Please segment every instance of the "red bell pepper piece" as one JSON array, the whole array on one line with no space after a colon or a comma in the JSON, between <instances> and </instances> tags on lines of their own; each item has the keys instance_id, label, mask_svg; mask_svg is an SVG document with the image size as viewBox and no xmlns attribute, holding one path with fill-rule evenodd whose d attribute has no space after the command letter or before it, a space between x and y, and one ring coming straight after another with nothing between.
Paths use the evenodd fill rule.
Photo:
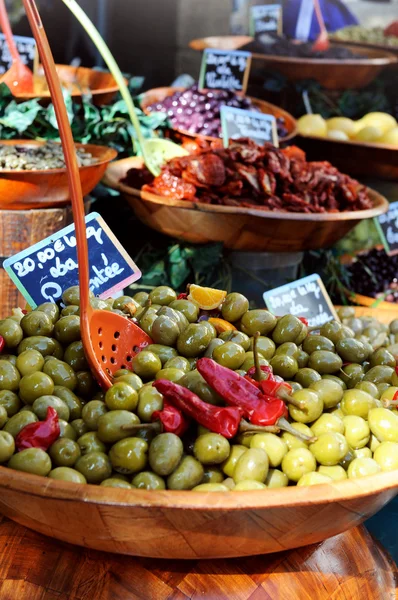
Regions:
<instances>
[{"instance_id":1,"label":"red bell pepper piece","mask_svg":"<svg viewBox=\"0 0 398 600\"><path fill-rule=\"evenodd\" d=\"M5 341L3 337L1 335L0 338L0 353L2 352L5 347Z\"/></svg>"},{"instance_id":2,"label":"red bell pepper piece","mask_svg":"<svg viewBox=\"0 0 398 600\"><path fill-rule=\"evenodd\" d=\"M238 433L243 411L238 407L220 407L209 404L205 402L187 388L165 379L160 379L155 381L152 385L171 403L186 414L194 419L201 425L207 428L211 431L222 435L227 438L232 438Z\"/></svg>"},{"instance_id":3,"label":"red bell pepper piece","mask_svg":"<svg viewBox=\"0 0 398 600\"><path fill-rule=\"evenodd\" d=\"M174 433L175 435L182 436L188 428L190 424L190 420L177 408L166 399L168 398L164 398L163 405L163 409L159 411L155 411L152 415L152 421L159 421L162 425L162 431L169 433Z\"/></svg>"},{"instance_id":4,"label":"red bell pepper piece","mask_svg":"<svg viewBox=\"0 0 398 600\"><path fill-rule=\"evenodd\" d=\"M16 437L15 442L16 448L20 451L29 448L39 448L45 451L57 440L60 434L60 429L58 415L56 411L53 407L48 407L45 421L40 421L26 425L19 433Z\"/></svg>"}]
</instances>

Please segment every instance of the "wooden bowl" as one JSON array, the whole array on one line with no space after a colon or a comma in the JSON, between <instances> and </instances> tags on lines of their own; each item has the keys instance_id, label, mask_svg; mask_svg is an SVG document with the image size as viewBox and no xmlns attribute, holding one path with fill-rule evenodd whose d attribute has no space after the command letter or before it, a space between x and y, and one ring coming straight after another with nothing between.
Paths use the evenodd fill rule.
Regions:
<instances>
[{"instance_id":1,"label":"wooden bowl","mask_svg":"<svg viewBox=\"0 0 398 600\"><path fill-rule=\"evenodd\" d=\"M126 175L130 168L142 166L142 160L135 157L117 161L109 165L105 177L105 181L107 185L122 192L140 220L150 227L164 234L192 243L201 243L222 242L226 248L243 251L294 252L331 246L345 235L363 219L377 216L386 212L389 205L388 201L374 190L368 190L373 202L373 208L368 210L336 213L315 214L271 212L263 211L253 208L239 208L198 203L161 197L151 193L139 191L120 182Z\"/></svg>"},{"instance_id":2,"label":"wooden bowl","mask_svg":"<svg viewBox=\"0 0 398 600\"><path fill-rule=\"evenodd\" d=\"M252 70L261 63L284 75L290 80L294 81L308 79L314 79L327 89L358 89L366 86L386 67L397 62L398 58L391 52L357 45L354 52L365 56L364 58L356 59L327 59L287 57L254 53L252 55L253 60ZM236 50L254 39L247 36L215 36L192 40L189 45L194 50L202 51L206 48L210 48L226 50ZM353 50L351 46L338 43L339 47L343 46Z\"/></svg>"},{"instance_id":3,"label":"wooden bowl","mask_svg":"<svg viewBox=\"0 0 398 600\"><path fill-rule=\"evenodd\" d=\"M52 208L67 205L70 201L66 167L62 169L36 170L0 170L0 209L17 209ZM92 165L79 168L83 194L88 195L101 180L109 162L117 156L116 150L103 146L88 144L76 144L76 147L91 153L98 160ZM32 147L44 146L45 141L21 140L2 140L0 145L20 145Z\"/></svg>"},{"instance_id":4,"label":"wooden bowl","mask_svg":"<svg viewBox=\"0 0 398 600\"><path fill-rule=\"evenodd\" d=\"M74 99L79 98L85 93L89 93L92 97L93 103L97 105L105 105L111 102L119 90L118 86L112 74L105 71L101 71L84 67L76 67L69 65L64 65L58 64L56 68L62 84L71 85L71 94ZM14 94L17 101L26 101L35 98L39 98L48 104L51 100L50 92L47 88L43 88L44 78L44 69L40 64L37 73L39 77L35 84L36 88L32 93L20 93Z\"/></svg>"},{"instance_id":5,"label":"wooden bowl","mask_svg":"<svg viewBox=\"0 0 398 600\"><path fill-rule=\"evenodd\" d=\"M356 526L375 513L396 496L398 489L398 470L358 479L335 482L309 487L293 487L245 492L196 493L189 491L162 491L128 490L57 481L0 467L0 510L8 517L45 535L67 542L99 550L156 558L185 559L233 557L277 552L322 541Z\"/></svg>"},{"instance_id":6,"label":"wooden bowl","mask_svg":"<svg viewBox=\"0 0 398 600\"><path fill-rule=\"evenodd\" d=\"M274 115L277 118L283 117L288 134L287 136L280 138L280 142L284 142L294 137L297 132L297 128L296 121L291 114L277 106L260 99L249 97L255 107L257 107L262 113ZM162 87L149 90L141 95L141 106L143 111L148 114L147 108L152 104L163 101L167 97L172 95L177 91L182 91L186 88L180 87ZM175 131L184 137L192 139L193 138L200 137L210 141L218 138L207 136L193 134L185 130L177 128L173 128L173 131Z\"/></svg>"},{"instance_id":7,"label":"wooden bowl","mask_svg":"<svg viewBox=\"0 0 398 600\"><path fill-rule=\"evenodd\" d=\"M309 161L318 160L326 160L330 162L340 170L349 174L355 177L375 177L380 179L398 181L398 148L394 146L390 146L386 144L379 144L351 141L339 141L311 136L303 136L299 135L295 143L302 148L305 152Z\"/></svg>"}]
</instances>

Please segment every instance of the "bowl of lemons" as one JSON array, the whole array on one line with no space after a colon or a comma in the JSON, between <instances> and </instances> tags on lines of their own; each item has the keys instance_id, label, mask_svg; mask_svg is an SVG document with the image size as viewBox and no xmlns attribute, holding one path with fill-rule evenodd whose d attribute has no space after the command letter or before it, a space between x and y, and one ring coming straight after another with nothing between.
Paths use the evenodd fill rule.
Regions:
<instances>
[{"instance_id":1,"label":"bowl of lemons","mask_svg":"<svg viewBox=\"0 0 398 600\"><path fill-rule=\"evenodd\" d=\"M319 114L306 114L297 120L297 127L299 138L299 145L306 151L308 160L326 160L332 162L340 170L354 176L375 177L392 180L396 180L398 176L398 122L392 115L382 112L371 112L356 120L341 116L325 119Z\"/></svg>"}]
</instances>

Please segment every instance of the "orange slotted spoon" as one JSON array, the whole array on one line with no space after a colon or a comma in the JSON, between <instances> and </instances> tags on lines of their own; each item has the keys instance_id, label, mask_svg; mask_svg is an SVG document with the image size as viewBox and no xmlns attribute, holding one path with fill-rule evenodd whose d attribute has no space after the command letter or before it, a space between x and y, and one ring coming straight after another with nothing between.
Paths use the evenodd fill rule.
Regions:
<instances>
[{"instance_id":1,"label":"orange slotted spoon","mask_svg":"<svg viewBox=\"0 0 398 600\"><path fill-rule=\"evenodd\" d=\"M319 0L313 0L316 17L320 28L320 32L312 47L312 51L318 51L323 52L327 51L330 47L330 43L328 34L323 17L322 12L320 5Z\"/></svg>"},{"instance_id":2,"label":"orange slotted spoon","mask_svg":"<svg viewBox=\"0 0 398 600\"><path fill-rule=\"evenodd\" d=\"M33 92L34 83L32 71L23 63L18 51L12 32L5 4L5 0L0 0L0 25L6 39L12 60L12 65L8 71L1 77L1 82L6 84L12 92L27 93Z\"/></svg>"},{"instance_id":3,"label":"orange slotted spoon","mask_svg":"<svg viewBox=\"0 0 398 600\"><path fill-rule=\"evenodd\" d=\"M89 298L89 273L88 254L82 192L73 138L54 62L47 38L34 0L23 0L24 5L38 48L54 106L64 152L76 234L79 271L81 333L84 349L93 374L101 386L106 389L112 385L112 374L119 368L131 368L132 357L146 345L152 342L148 335L130 320L115 313L92 309Z\"/></svg>"}]
</instances>

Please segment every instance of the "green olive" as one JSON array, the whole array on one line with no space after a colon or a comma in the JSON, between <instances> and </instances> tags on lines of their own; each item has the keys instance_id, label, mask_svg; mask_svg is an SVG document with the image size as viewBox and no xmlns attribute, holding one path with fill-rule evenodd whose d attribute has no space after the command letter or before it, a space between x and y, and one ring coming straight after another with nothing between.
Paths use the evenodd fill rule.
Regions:
<instances>
[{"instance_id":1,"label":"green olive","mask_svg":"<svg viewBox=\"0 0 398 600\"><path fill-rule=\"evenodd\" d=\"M204 321L196 324L190 324L179 336L177 342L177 349L180 354L185 357L196 357L206 350L211 341L214 337Z\"/></svg>"},{"instance_id":2,"label":"green olive","mask_svg":"<svg viewBox=\"0 0 398 600\"><path fill-rule=\"evenodd\" d=\"M180 333L180 329L176 321L166 315L160 315L153 323L151 331L151 336L155 343L167 345L174 346Z\"/></svg>"},{"instance_id":3,"label":"green olive","mask_svg":"<svg viewBox=\"0 0 398 600\"><path fill-rule=\"evenodd\" d=\"M327 466L322 465L318 467L318 472L329 477L335 481L341 481L347 479L347 474L345 470L341 465Z\"/></svg>"},{"instance_id":4,"label":"green olive","mask_svg":"<svg viewBox=\"0 0 398 600\"><path fill-rule=\"evenodd\" d=\"M241 318L240 327L241 331L249 336L253 336L257 332L259 332L261 336L265 336L272 331L273 331L276 325L277 321L276 317L266 309L254 309L246 312ZM282 340L286 342L291 340Z\"/></svg>"},{"instance_id":5,"label":"green olive","mask_svg":"<svg viewBox=\"0 0 398 600\"><path fill-rule=\"evenodd\" d=\"M8 463L9 468L37 475L46 476L48 475L51 469L51 462L50 458L46 452L39 448L29 448L21 451L11 457Z\"/></svg>"},{"instance_id":6,"label":"green olive","mask_svg":"<svg viewBox=\"0 0 398 600\"><path fill-rule=\"evenodd\" d=\"M283 432L281 437L286 443L289 449L289 450L299 448L303 448L308 449L308 444L302 440L291 433L287 432ZM303 423L299 422L291 424L292 428L297 430L298 432L303 434L309 437L312 437L312 433L309 427Z\"/></svg>"},{"instance_id":7,"label":"green olive","mask_svg":"<svg viewBox=\"0 0 398 600\"><path fill-rule=\"evenodd\" d=\"M247 451L247 447L239 444L236 444L231 446L229 455L226 459L222 464L221 467L226 476L232 477L234 472L235 467L238 460L243 453Z\"/></svg>"},{"instance_id":8,"label":"green olive","mask_svg":"<svg viewBox=\"0 0 398 600\"><path fill-rule=\"evenodd\" d=\"M356 384L355 388L366 392L372 396L373 397L377 399L381 396L380 395L377 388L375 384L369 381L362 381L357 384Z\"/></svg>"},{"instance_id":9,"label":"green olive","mask_svg":"<svg viewBox=\"0 0 398 600\"><path fill-rule=\"evenodd\" d=\"M112 444L120 440L131 436L131 431L129 432L128 427L136 425L140 422L137 416L133 413L127 410L112 410L102 415L98 420L98 428L97 435L100 440L105 443L110 443Z\"/></svg>"},{"instance_id":10,"label":"green olive","mask_svg":"<svg viewBox=\"0 0 398 600\"><path fill-rule=\"evenodd\" d=\"M44 420L46 417L48 408L51 407L55 409L57 413L59 418L68 421L70 417L70 412L68 407L61 399L56 396L50 395L43 395L35 400L32 406L34 412L39 419L40 420Z\"/></svg>"},{"instance_id":11,"label":"green olive","mask_svg":"<svg viewBox=\"0 0 398 600\"><path fill-rule=\"evenodd\" d=\"M90 371L80 371L76 373L77 381L77 385L75 390L74 390L77 395L82 397L86 399L93 398L94 394L97 389L97 385Z\"/></svg>"},{"instance_id":12,"label":"green olive","mask_svg":"<svg viewBox=\"0 0 398 600\"><path fill-rule=\"evenodd\" d=\"M224 476L222 472L219 467L213 466L212 465L204 467L204 474L200 484L209 483L222 483L224 480ZM233 448L232 446L231 451L232 455Z\"/></svg>"},{"instance_id":13,"label":"green olive","mask_svg":"<svg viewBox=\"0 0 398 600\"><path fill-rule=\"evenodd\" d=\"M389 366L382 365L378 365L371 368L365 375L364 380L366 381L370 381L376 384L383 383L387 383L391 385L392 381L392 377L395 372L393 368Z\"/></svg>"},{"instance_id":14,"label":"green olive","mask_svg":"<svg viewBox=\"0 0 398 600\"><path fill-rule=\"evenodd\" d=\"M164 479L155 473L150 471L143 471L134 476L132 483L137 489L156 490L165 490L166 486Z\"/></svg>"},{"instance_id":15,"label":"green olive","mask_svg":"<svg viewBox=\"0 0 398 600\"><path fill-rule=\"evenodd\" d=\"M105 403L109 410L114 411L114 410L133 411L136 409L138 402L138 395L137 391L124 381L120 381L115 383L112 387L107 390L105 397Z\"/></svg>"},{"instance_id":16,"label":"green olive","mask_svg":"<svg viewBox=\"0 0 398 600\"><path fill-rule=\"evenodd\" d=\"M233 342L225 342L220 346L216 347L213 352L213 359L218 363L230 369L235 370L240 368L243 363L245 359L245 353L244 349L240 345Z\"/></svg>"},{"instance_id":17,"label":"green olive","mask_svg":"<svg viewBox=\"0 0 398 600\"><path fill-rule=\"evenodd\" d=\"M140 377L136 374L131 372L126 369L122 369L124 370L119 370L115 372L114 377L114 383L118 382L123 381L129 384L134 390L138 392L143 386L143 382Z\"/></svg>"},{"instance_id":18,"label":"green olive","mask_svg":"<svg viewBox=\"0 0 398 600\"><path fill-rule=\"evenodd\" d=\"M112 467L110 459L104 452L90 452L80 457L76 462L74 468L84 476L89 484L98 484L110 477L112 472Z\"/></svg>"},{"instance_id":19,"label":"green olive","mask_svg":"<svg viewBox=\"0 0 398 600\"><path fill-rule=\"evenodd\" d=\"M82 412L82 403L80 399L68 388L61 386L55 386L52 395L56 396L62 400L68 407L70 412L70 420L80 419Z\"/></svg>"},{"instance_id":20,"label":"green olive","mask_svg":"<svg viewBox=\"0 0 398 600\"><path fill-rule=\"evenodd\" d=\"M301 343L298 339L302 337L303 329L303 323L296 317L292 315L285 315L277 320L276 325L273 331L272 336L275 343L279 345L286 342L293 342L297 344Z\"/></svg>"},{"instance_id":21,"label":"green olive","mask_svg":"<svg viewBox=\"0 0 398 600\"><path fill-rule=\"evenodd\" d=\"M349 479L362 477L375 474L381 472L381 468L379 464L375 460L371 458L363 457L365 458L355 458L350 464L348 468L347 474Z\"/></svg>"},{"instance_id":22,"label":"green olive","mask_svg":"<svg viewBox=\"0 0 398 600\"><path fill-rule=\"evenodd\" d=\"M339 384L342 388L343 390L347 389L347 385L345 383L341 378L334 375L327 374L323 374L325 375L322 375L321 379L325 380L329 380L334 381Z\"/></svg>"},{"instance_id":23,"label":"green olive","mask_svg":"<svg viewBox=\"0 0 398 600\"><path fill-rule=\"evenodd\" d=\"M118 479L113 477L101 481L100 486L107 487L115 488L130 489L134 489L135 486L134 486L123 480Z\"/></svg>"},{"instance_id":24,"label":"green olive","mask_svg":"<svg viewBox=\"0 0 398 600\"><path fill-rule=\"evenodd\" d=\"M319 437L321 434L332 431L344 434L345 429L343 420L336 415L332 414L324 413L310 426L312 433L315 437Z\"/></svg>"},{"instance_id":25,"label":"green olive","mask_svg":"<svg viewBox=\"0 0 398 600\"><path fill-rule=\"evenodd\" d=\"M370 363L371 367L379 365L385 365L390 367L395 368L396 364L396 361L393 355L385 348L380 348L372 354L370 358Z\"/></svg>"},{"instance_id":26,"label":"green olive","mask_svg":"<svg viewBox=\"0 0 398 600\"><path fill-rule=\"evenodd\" d=\"M356 389L346 390L343 395L343 398L340 404L341 409L345 415L355 415L367 419L369 411L376 406L376 400L364 391Z\"/></svg>"},{"instance_id":27,"label":"green olive","mask_svg":"<svg viewBox=\"0 0 398 600\"><path fill-rule=\"evenodd\" d=\"M213 353L216 348L220 346L224 345L225 342L221 339L220 338L216 338L211 341L204 354L205 357L209 358L213 358Z\"/></svg>"},{"instance_id":28,"label":"green olive","mask_svg":"<svg viewBox=\"0 0 398 600\"><path fill-rule=\"evenodd\" d=\"M369 412L368 417L368 421L371 432L373 433L380 442L384 442L388 441L393 442L398 442L398 416L388 409L382 408L372 408ZM10 422L10 421L5 425L5 430Z\"/></svg>"},{"instance_id":29,"label":"green olive","mask_svg":"<svg viewBox=\"0 0 398 600\"><path fill-rule=\"evenodd\" d=\"M43 372L50 376L53 381L55 385L69 388L70 390L74 390L77 385L77 378L75 373L73 369L66 362L59 360L55 358L51 358L45 362L43 368Z\"/></svg>"},{"instance_id":30,"label":"green olive","mask_svg":"<svg viewBox=\"0 0 398 600\"><path fill-rule=\"evenodd\" d=\"M181 370L185 373L189 372L191 370L191 366L189 362L186 358L177 356L177 357L172 358L165 363L164 367L165 369L172 368L176 369ZM218 340L213 340L213 342L217 341Z\"/></svg>"},{"instance_id":31,"label":"green olive","mask_svg":"<svg viewBox=\"0 0 398 600\"><path fill-rule=\"evenodd\" d=\"M168 305L177 299L177 295L175 291L171 288L167 286L158 286L149 293L149 298L153 304Z\"/></svg>"},{"instance_id":32,"label":"green olive","mask_svg":"<svg viewBox=\"0 0 398 600\"><path fill-rule=\"evenodd\" d=\"M249 307L249 302L246 297L239 293L229 293L226 297L222 306L221 312L224 319L232 323L237 321L248 311Z\"/></svg>"},{"instance_id":33,"label":"green olive","mask_svg":"<svg viewBox=\"0 0 398 600\"><path fill-rule=\"evenodd\" d=\"M320 335L325 337L332 341L335 345L340 339L347 337L342 330L342 326L339 322L335 321L330 321L323 325L320 330Z\"/></svg>"},{"instance_id":34,"label":"green olive","mask_svg":"<svg viewBox=\"0 0 398 600\"><path fill-rule=\"evenodd\" d=\"M36 350L31 349L21 353L16 360L16 366L21 376L29 375L38 371L42 371L44 364L44 359L42 355Z\"/></svg>"},{"instance_id":35,"label":"green olive","mask_svg":"<svg viewBox=\"0 0 398 600\"><path fill-rule=\"evenodd\" d=\"M273 370L274 374L278 375L284 379L291 379L298 373L299 369L297 361L292 357L285 354L275 354L273 358L271 359L270 364Z\"/></svg>"},{"instance_id":36,"label":"green olive","mask_svg":"<svg viewBox=\"0 0 398 600\"><path fill-rule=\"evenodd\" d=\"M34 310L26 314L22 319L20 325L26 337L27 336L37 336L35 335L50 336L52 333L54 328L54 324L48 315L44 312L38 310Z\"/></svg>"},{"instance_id":37,"label":"green olive","mask_svg":"<svg viewBox=\"0 0 398 600\"><path fill-rule=\"evenodd\" d=\"M307 473L302 476L297 483L297 486L309 486L327 483L329 483L333 480L330 477L324 474L315 471L313 472Z\"/></svg>"},{"instance_id":38,"label":"green olive","mask_svg":"<svg viewBox=\"0 0 398 600\"><path fill-rule=\"evenodd\" d=\"M66 421L62 419L59 419L58 422L60 429L60 433L59 437L62 438L66 438L70 439L74 441L77 441L77 433L75 429ZM34 407L29 407L32 408Z\"/></svg>"},{"instance_id":39,"label":"green olive","mask_svg":"<svg viewBox=\"0 0 398 600\"><path fill-rule=\"evenodd\" d=\"M150 386L144 386L139 392L138 398L137 414L141 421L145 423L150 423L152 420L152 416L153 412L162 410L163 406L163 397L154 387Z\"/></svg>"},{"instance_id":40,"label":"green olive","mask_svg":"<svg viewBox=\"0 0 398 600\"><path fill-rule=\"evenodd\" d=\"M32 336L23 339L18 346L17 351L18 355L27 350L33 349L39 351L44 357L50 355L62 359L63 353L62 348L57 341L51 338L44 336Z\"/></svg>"},{"instance_id":41,"label":"green olive","mask_svg":"<svg viewBox=\"0 0 398 600\"><path fill-rule=\"evenodd\" d=\"M288 479L287 475L278 469L269 469L265 482L266 488L274 489L288 486Z\"/></svg>"},{"instance_id":42,"label":"green olive","mask_svg":"<svg viewBox=\"0 0 398 600\"><path fill-rule=\"evenodd\" d=\"M153 471L160 476L168 476L176 469L181 460L183 453L183 445L181 440L177 435L170 433L162 433L155 437L151 443L149 449L149 463Z\"/></svg>"},{"instance_id":43,"label":"green olive","mask_svg":"<svg viewBox=\"0 0 398 600\"><path fill-rule=\"evenodd\" d=\"M128 437L117 442L113 445L109 453L109 458L114 470L123 474L132 474L141 471L145 468L147 462L148 444L146 441L137 437Z\"/></svg>"},{"instance_id":44,"label":"green olive","mask_svg":"<svg viewBox=\"0 0 398 600\"><path fill-rule=\"evenodd\" d=\"M74 469L67 467L56 467L54 470L53 468L47 476L52 479L70 482L75 483L87 483L86 477Z\"/></svg>"},{"instance_id":45,"label":"green olive","mask_svg":"<svg viewBox=\"0 0 398 600\"><path fill-rule=\"evenodd\" d=\"M157 355L161 359L162 366L170 359L174 357L178 356L177 350L174 348L159 344L149 344L145 349L145 351L151 352Z\"/></svg>"},{"instance_id":46,"label":"green olive","mask_svg":"<svg viewBox=\"0 0 398 600\"><path fill-rule=\"evenodd\" d=\"M82 456L83 455L94 452L106 453L106 447L104 443L99 439L97 432L87 432L82 435L76 440L80 448Z\"/></svg>"},{"instance_id":47,"label":"green olive","mask_svg":"<svg viewBox=\"0 0 398 600\"><path fill-rule=\"evenodd\" d=\"M308 366L316 371L321 374L332 374L340 370L342 366L342 361L340 357L332 351L316 351L311 354L309 359Z\"/></svg>"},{"instance_id":48,"label":"green olive","mask_svg":"<svg viewBox=\"0 0 398 600\"><path fill-rule=\"evenodd\" d=\"M309 354L308 354L302 350L299 350L296 358L299 369L305 368L307 366L309 359Z\"/></svg>"},{"instance_id":49,"label":"green olive","mask_svg":"<svg viewBox=\"0 0 398 600\"><path fill-rule=\"evenodd\" d=\"M368 358L368 351L366 347L359 341L353 338L344 338L346 339L339 340L336 345L336 349L341 358L346 362L357 363L361 363Z\"/></svg>"},{"instance_id":50,"label":"green olive","mask_svg":"<svg viewBox=\"0 0 398 600\"><path fill-rule=\"evenodd\" d=\"M142 306L144 306L148 300L149 298L149 294L145 292L137 292L133 297L133 298L135 301L136 302Z\"/></svg>"},{"instance_id":51,"label":"green olive","mask_svg":"<svg viewBox=\"0 0 398 600\"><path fill-rule=\"evenodd\" d=\"M362 447L364 448L355 449L354 452L354 457L357 458L372 458L373 456L372 451L367 447Z\"/></svg>"},{"instance_id":52,"label":"green olive","mask_svg":"<svg viewBox=\"0 0 398 600\"><path fill-rule=\"evenodd\" d=\"M234 488L233 487L234 491L249 491L262 489L266 489L267 486L263 483L258 482L260 481L250 480L245 480L236 484Z\"/></svg>"},{"instance_id":53,"label":"green olive","mask_svg":"<svg viewBox=\"0 0 398 600\"><path fill-rule=\"evenodd\" d=\"M328 338L320 335L316 335L310 334L306 338L303 343L303 349L306 353L310 354L313 352L321 350L325 351L329 351L333 352L335 349L334 343Z\"/></svg>"},{"instance_id":54,"label":"green olive","mask_svg":"<svg viewBox=\"0 0 398 600\"><path fill-rule=\"evenodd\" d=\"M314 421L319 418L323 410L323 404L322 400L317 393L308 389L303 389L293 393L292 395L294 399L304 404L304 408L300 409L290 403L289 408L289 414L294 421L301 423L309 423Z\"/></svg>"},{"instance_id":55,"label":"green olive","mask_svg":"<svg viewBox=\"0 0 398 600\"><path fill-rule=\"evenodd\" d=\"M320 374L315 370L311 368L306 367L300 369L296 374L294 380L298 383L304 388L307 388L311 386L316 382L321 380Z\"/></svg>"},{"instance_id":56,"label":"green olive","mask_svg":"<svg viewBox=\"0 0 398 600\"><path fill-rule=\"evenodd\" d=\"M195 323L199 316L199 306L195 303L191 301L184 299L177 300L172 301L169 305L169 307L182 313L190 323Z\"/></svg>"},{"instance_id":57,"label":"green olive","mask_svg":"<svg viewBox=\"0 0 398 600\"><path fill-rule=\"evenodd\" d=\"M170 381L177 382L178 382L185 376L185 372L179 369L175 368L164 368L159 371L156 375L155 379L166 379Z\"/></svg>"},{"instance_id":58,"label":"green olive","mask_svg":"<svg viewBox=\"0 0 398 600\"><path fill-rule=\"evenodd\" d=\"M93 400L84 405L82 411L82 416L83 420L91 432L92 431L97 431L98 427L98 421L101 416L105 414L108 410L107 406L103 401L97 400Z\"/></svg>"},{"instance_id":59,"label":"green olive","mask_svg":"<svg viewBox=\"0 0 398 600\"><path fill-rule=\"evenodd\" d=\"M348 453L349 447L346 439L342 434L335 431L328 431L319 435L316 441L309 445L309 450L311 451L318 463L327 466L333 466L341 462Z\"/></svg>"},{"instance_id":60,"label":"green olive","mask_svg":"<svg viewBox=\"0 0 398 600\"><path fill-rule=\"evenodd\" d=\"M5 431L0 431L0 464L7 462L11 458L15 451L15 444L13 436L9 432Z\"/></svg>"},{"instance_id":61,"label":"green olive","mask_svg":"<svg viewBox=\"0 0 398 600\"><path fill-rule=\"evenodd\" d=\"M203 466L201 464L198 460L191 456L185 456L171 474L167 477L167 488L173 490L189 490L194 488L199 485L203 478L204 472Z\"/></svg>"},{"instance_id":62,"label":"green olive","mask_svg":"<svg viewBox=\"0 0 398 600\"><path fill-rule=\"evenodd\" d=\"M250 368L254 366L255 363L254 358L254 353L251 351L249 351L245 353L245 358L244 362L241 366L240 369L246 373ZM259 361L260 365L269 366L269 362L264 358L261 356L259 356Z\"/></svg>"},{"instance_id":63,"label":"green olive","mask_svg":"<svg viewBox=\"0 0 398 600\"><path fill-rule=\"evenodd\" d=\"M398 469L398 443L394 442L386 441L380 444L376 449L373 456L374 460L378 463L382 471L390 471Z\"/></svg>"},{"instance_id":64,"label":"green olive","mask_svg":"<svg viewBox=\"0 0 398 600\"><path fill-rule=\"evenodd\" d=\"M80 326L80 317L76 315L71 315L60 318L57 322L54 327L54 335L57 340L62 344L70 344L81 339Z\"/></svg>"},{"instance_id":65,"label":"green olive","mask_svg":"<svg viewBox=\"0 0 398 600\"><path fill-rule=\"evenodd\" d=\"M229 341L238 344L244 348L245 352L249 350L252 342L252 338L249 338L249 336L242 332L238 330L234 330L230 331L225 331L219 334L219 339L225 341Z\"/></svg>"},{"instance_id":66,"label":"green olive","mask_svg":"<svg viewBox=\"0 0 398 600\"><path fill-rule=\"evenodd\" d=\"M217 405L223 404L223 400L206 382L199 372L195 369L184 375L184 376L179 382L180 385L187 388L193 392L198 396L204 401L210 404Z\"/></svg>"},{"instance_id":67,"label":"green olive","mask_svg":"<svg viewBox=\"0 0 398 600\"><path fill-rule=\"evenodd\" d=\"M81 455L80 447L76 442L67 438L60 438L51 445L49 450L49 454L52 460L53 464L59 467L73 467L77 460Z\"/></svg>"},{"instance_id":68,"label":"green olive","mask_svg":"<svg viewBox=\"0 0 398 600\"><path fill-rule=\"evenodd\" d=\"M80 307L76 305L70 305L63 308L60 314L60 317L68 316L73 315L80 315Z\"/></svg>"},{"instance_id":69,"label":"green olive","mask_svg":"<svg viewBox=\"0 0 398 600\"><path fill-rule=\"evenodd\" d=\"M282 461L282 470L287 476L289 480L297 482L305 474L316 470L316 462L315 458L308 448L293 448L285 455Z\"/></svg>"},{"instance_id":70,"label":"green olive","mask_svg":"<svg viewBox=\"0 0 398 600\"><path fill-rule=\"evenodd\" d=\"M73 342L66 348L64 355L64 361L75 371L88 370L88 365L87 360L84 351L83 342L80 340Z\"/></svg>"},{"instance_id":71,"label":"green olive","mask_svg":"<svg viewBox=\"0 0 398 600\"><path fill-rule=\"evenodd\" d=\"M83 419L79 418L72 421L70 424L76 433L76 439L80 437L84 434L88 432L88 429L86 425L83 420Z\"/></svg>"},{"instance_id":72,"label":"green olive","mask_svg":"<svg viewBox=\"0 0 398 600\"><path fill-rule=\"evenodd\" d=\"M9 362L4 360L0 360L0 390L5 390L14 391L18 390L20 383L21 378L19 373L16 367Z\"/></svg>"},{"instance_id":73,"label":"green olive","mask_svg":"<svg viewBox=\"0 0 398 600\"><path fill-rule=\"evenodd\" d=\"M253 480L261 482L259 483L264 483L269 469L269 462L267 454L262 448L250 448L238 458L233 475L233 479L236 484L246 480Z\"/></svg>"},{"instance_id":74,"label":"green olive","mask_svg":"<svg viewBox=\"0 0 398 600\"><path fill-rule=\"evenodd\" d=\"M278 467L281 463L283 458L288 451L288 447L285 441L278 436L272 433L261 433L253 436L250 445L251 448L262 448L266 453L268 457L270 467Z\"/></svg>"},{"instance_id":75,"label":"green olive","mask_svg":"<svg viewBox=\"0 0 398 600\"><path fill-rule=\"evenodd\" d=\"M39 305L36 310L39 311L43 312L49 317L53 324L58 320L60 315L60 311L58 305L54 303L50 302L46 302Z\"/></svg>"},{"instance_id":76,"label":"green olive","mask_svg":"<svg viewBox=\"0 0 398 600\"><path fill-rule=\"evenodd\" d=\"M340 374L339 375L346 385L349 390L353 388L364 379L365 374L362 365L355 363L351 363L346 365L340 369Z\"/></svg>"},{"instance_id":77,"label":"green olive","mask_svg":"<svg viewBox=\"0 0 398 600\"><path fill-rule=\"evenodd\" d=\"M370 438L370 429L368 424L366 420L361 417L354 415L346 415L343 419L345 430L345 436L350 447L356 449L363 448L369 442Z\"/></svg>"},{"instance_id":78,"label":"green olive","mask_svg":"<svg viewBox=\"0 0 398 600\"><path fill-rule=\"evenodd\" d=\"M20 325L10 318L0 321L0 335L4 340L5 344L7 348L16 348L20 343L23 338L23 331Z\"/></svg>"},{"instance_id":79,"label":"green olive","mask_svg":"<svg viewBox=\"0 0 398 600\"><path fill-rule=\"evenodd\" d=\"M6 410L9 418L17 414L21 406L21 402L17 394L8 390L0 390L0 406L4 407Z\"/></svg>"},{"instance_id":80,"label":"green olive","mask_svg":"<svg viewBox=\"0 0 398 600\"><path fill-rule=\"evenodd\" d=\"M274 355L276 350L276 346L273 340L270 338L262 336L257 337L257 349L258 353L264 357L268 362ZM250 350L253 350L253 337L250 340Z\"/></svg>"},{"instance_id":81,"label":"green olive","mask_svg":"<svg viewBox=\"0 0 398 600\"><path fill-rule=\"evenodd\" d=\"M193 451L195 456L201 463L206 465L211 464L219 464L224 462L228 457L230 453L230 445L227 439L216 433L205 433L204 435L200 435L195 441Z\"/></svg>"},{"instance_id":82,"label":"green olive","mask_svg":"<svg viewBox=\"0 0 398 600\"><path fill-rule=\"evenodd\" d=\"M330 380L325 380L321 379L320 381L317 381L311 384L310 389L316 392L318 396L322 401L325 409L329 409L334 407L338 405L342 399L344 393L342 388L336 381Z\"/></svg>"},{"instance_id":83,"label":"green olive","mask_svg":"<svg viewBox=\"0 0 398 600\"><path fill-rule=\"evenodd\" d=\"M20 412L11 417L4 426L3 430L11 434L15 438L24 427L30 424L38 421L37 417L33 412L29 411L20 411Z\"/></svg>"}]
</instances>

